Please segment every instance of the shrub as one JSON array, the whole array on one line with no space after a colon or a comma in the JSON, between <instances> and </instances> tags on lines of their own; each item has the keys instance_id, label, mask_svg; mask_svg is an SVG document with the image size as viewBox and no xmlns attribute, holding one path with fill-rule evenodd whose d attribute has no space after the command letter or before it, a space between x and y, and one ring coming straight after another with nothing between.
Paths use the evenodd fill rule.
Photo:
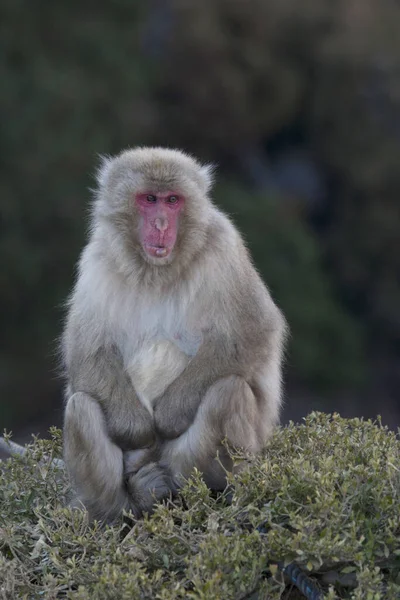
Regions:
<instances>
[{"instance_id":1,"label":"shrub","mask_svg":"<svg viewBox=\"0 0 400 600\"><path fill-rule=\"evenodd\" d=\"M216 497L209 491L196 472L173 504L158 506L153 515L130 526L126 523L102 529L96 524L89 526L84 512L72 511L64 506L69 486L64 474L43 457L59 455L61 443L60 431L54 429L52 441L34 440L25 459L15 458L2 464L0 494L0 598L70 598L85 600L146 598L179 599L300 598L285 582L278 565L291 563L299 566L332 598L387 600L397 598L400 591L400 440L379 423L313 413L300 425L291 424L276 431L262 455L252 460L249 470L231 479L233 498L229 504L225 493Z\"/></svg>"}]
</instances>

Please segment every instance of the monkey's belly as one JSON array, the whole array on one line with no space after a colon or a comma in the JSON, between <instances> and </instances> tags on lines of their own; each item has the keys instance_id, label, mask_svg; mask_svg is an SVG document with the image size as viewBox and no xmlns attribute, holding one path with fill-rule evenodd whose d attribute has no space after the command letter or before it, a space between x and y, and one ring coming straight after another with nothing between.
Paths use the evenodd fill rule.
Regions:
<instances>
[{"instance_id":1,"label":"monkey's belly","mask_svg":"<svg viewBox=\"0 0 400 600\"><path fill-rule=\"evenodd\" d=\"M166 340L161 341L150 342L141 346L140 351L129 364L128 371L137 394L140 400L151 413L153 412L153 401L182 373L190 358L185 354L174 344Z\"/></svg>"}]
</instances>

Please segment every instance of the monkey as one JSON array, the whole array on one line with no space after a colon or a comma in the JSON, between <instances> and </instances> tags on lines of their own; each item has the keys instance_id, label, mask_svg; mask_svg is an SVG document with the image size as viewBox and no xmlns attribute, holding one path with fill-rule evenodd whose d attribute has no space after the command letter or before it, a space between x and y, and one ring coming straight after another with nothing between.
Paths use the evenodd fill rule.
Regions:
<instances>
[{"instance_id":1,"label":"monkey","mask_svg":"<svg viewBox=\"0 0 400 600\"><path fill-rule=\"evenodd\" d=\"M177 493L196 466L211 489L223 490L233 465L226 446L256 453L260 451L278 422L282 400L282 363L288 328L286 321L256 269L241 235L229 217L214 204L211 195L215 169L182 151L163 147L138 147L101 159L92 206L88 241L80 256L75 284L67 304L67 313L61 347L66 382L63 432L65 463L78 497L93 519L111 523L126 510L139 517L152 511L156 502Z\"/></svg>"}]
</instances>

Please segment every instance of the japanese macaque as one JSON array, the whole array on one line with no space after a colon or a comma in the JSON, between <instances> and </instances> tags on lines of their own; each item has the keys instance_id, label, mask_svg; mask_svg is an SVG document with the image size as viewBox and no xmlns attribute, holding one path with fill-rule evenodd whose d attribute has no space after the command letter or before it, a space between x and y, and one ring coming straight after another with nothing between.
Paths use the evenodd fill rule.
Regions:
<instances>
[{"instance_id":1,"label":"japanese macaque","mask_svg":"<svg viewBox=\"0 0 400 600\"><path fill-rule=\"evenodd\" d=\"M156 501L176 492L195 466L212 489L224 489L227 471L233 467L224 443L254 453L261 449L278 420L281 400L281 366L286 327L284 319L254 267L237 228L209 199L213 171L180 151L160 148L140 148L126 151L114 158L104 160L98 174L98 186L92 211L90 237L80 259L78 277L69 304L69 311L62 346L67 382L64 430L65 462L80 500L93 518L112 522L125 508L138 516L150 511Z\"/></svg>"}]
</instances>

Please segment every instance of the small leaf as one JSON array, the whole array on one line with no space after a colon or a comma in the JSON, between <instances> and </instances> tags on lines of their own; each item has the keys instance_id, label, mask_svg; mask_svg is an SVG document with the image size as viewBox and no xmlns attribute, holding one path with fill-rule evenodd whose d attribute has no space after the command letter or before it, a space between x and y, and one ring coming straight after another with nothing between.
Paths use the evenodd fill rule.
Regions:
<instances>
[{"instance_id":1,"label":"small leaf","mask_svg":"<svg viewBox=\"0 0 400 600\"><path fill-rule=\"evenodd\" d=\"M355 566L348 566L341 569L341 573L343 574L347 574L355 572L357 570Z\"/></svg>"},{"instance_id":2,"label":"small leaf","mask_svg":"<svg viewBox=\"0 0 400 600\"><path fill-rule=\"evenodd\" d=\"M278 570L278 565L276 564L270 564L269 567L270 571L273 577L274 576L275 576Z\"/></svg>"}]
</instances>

